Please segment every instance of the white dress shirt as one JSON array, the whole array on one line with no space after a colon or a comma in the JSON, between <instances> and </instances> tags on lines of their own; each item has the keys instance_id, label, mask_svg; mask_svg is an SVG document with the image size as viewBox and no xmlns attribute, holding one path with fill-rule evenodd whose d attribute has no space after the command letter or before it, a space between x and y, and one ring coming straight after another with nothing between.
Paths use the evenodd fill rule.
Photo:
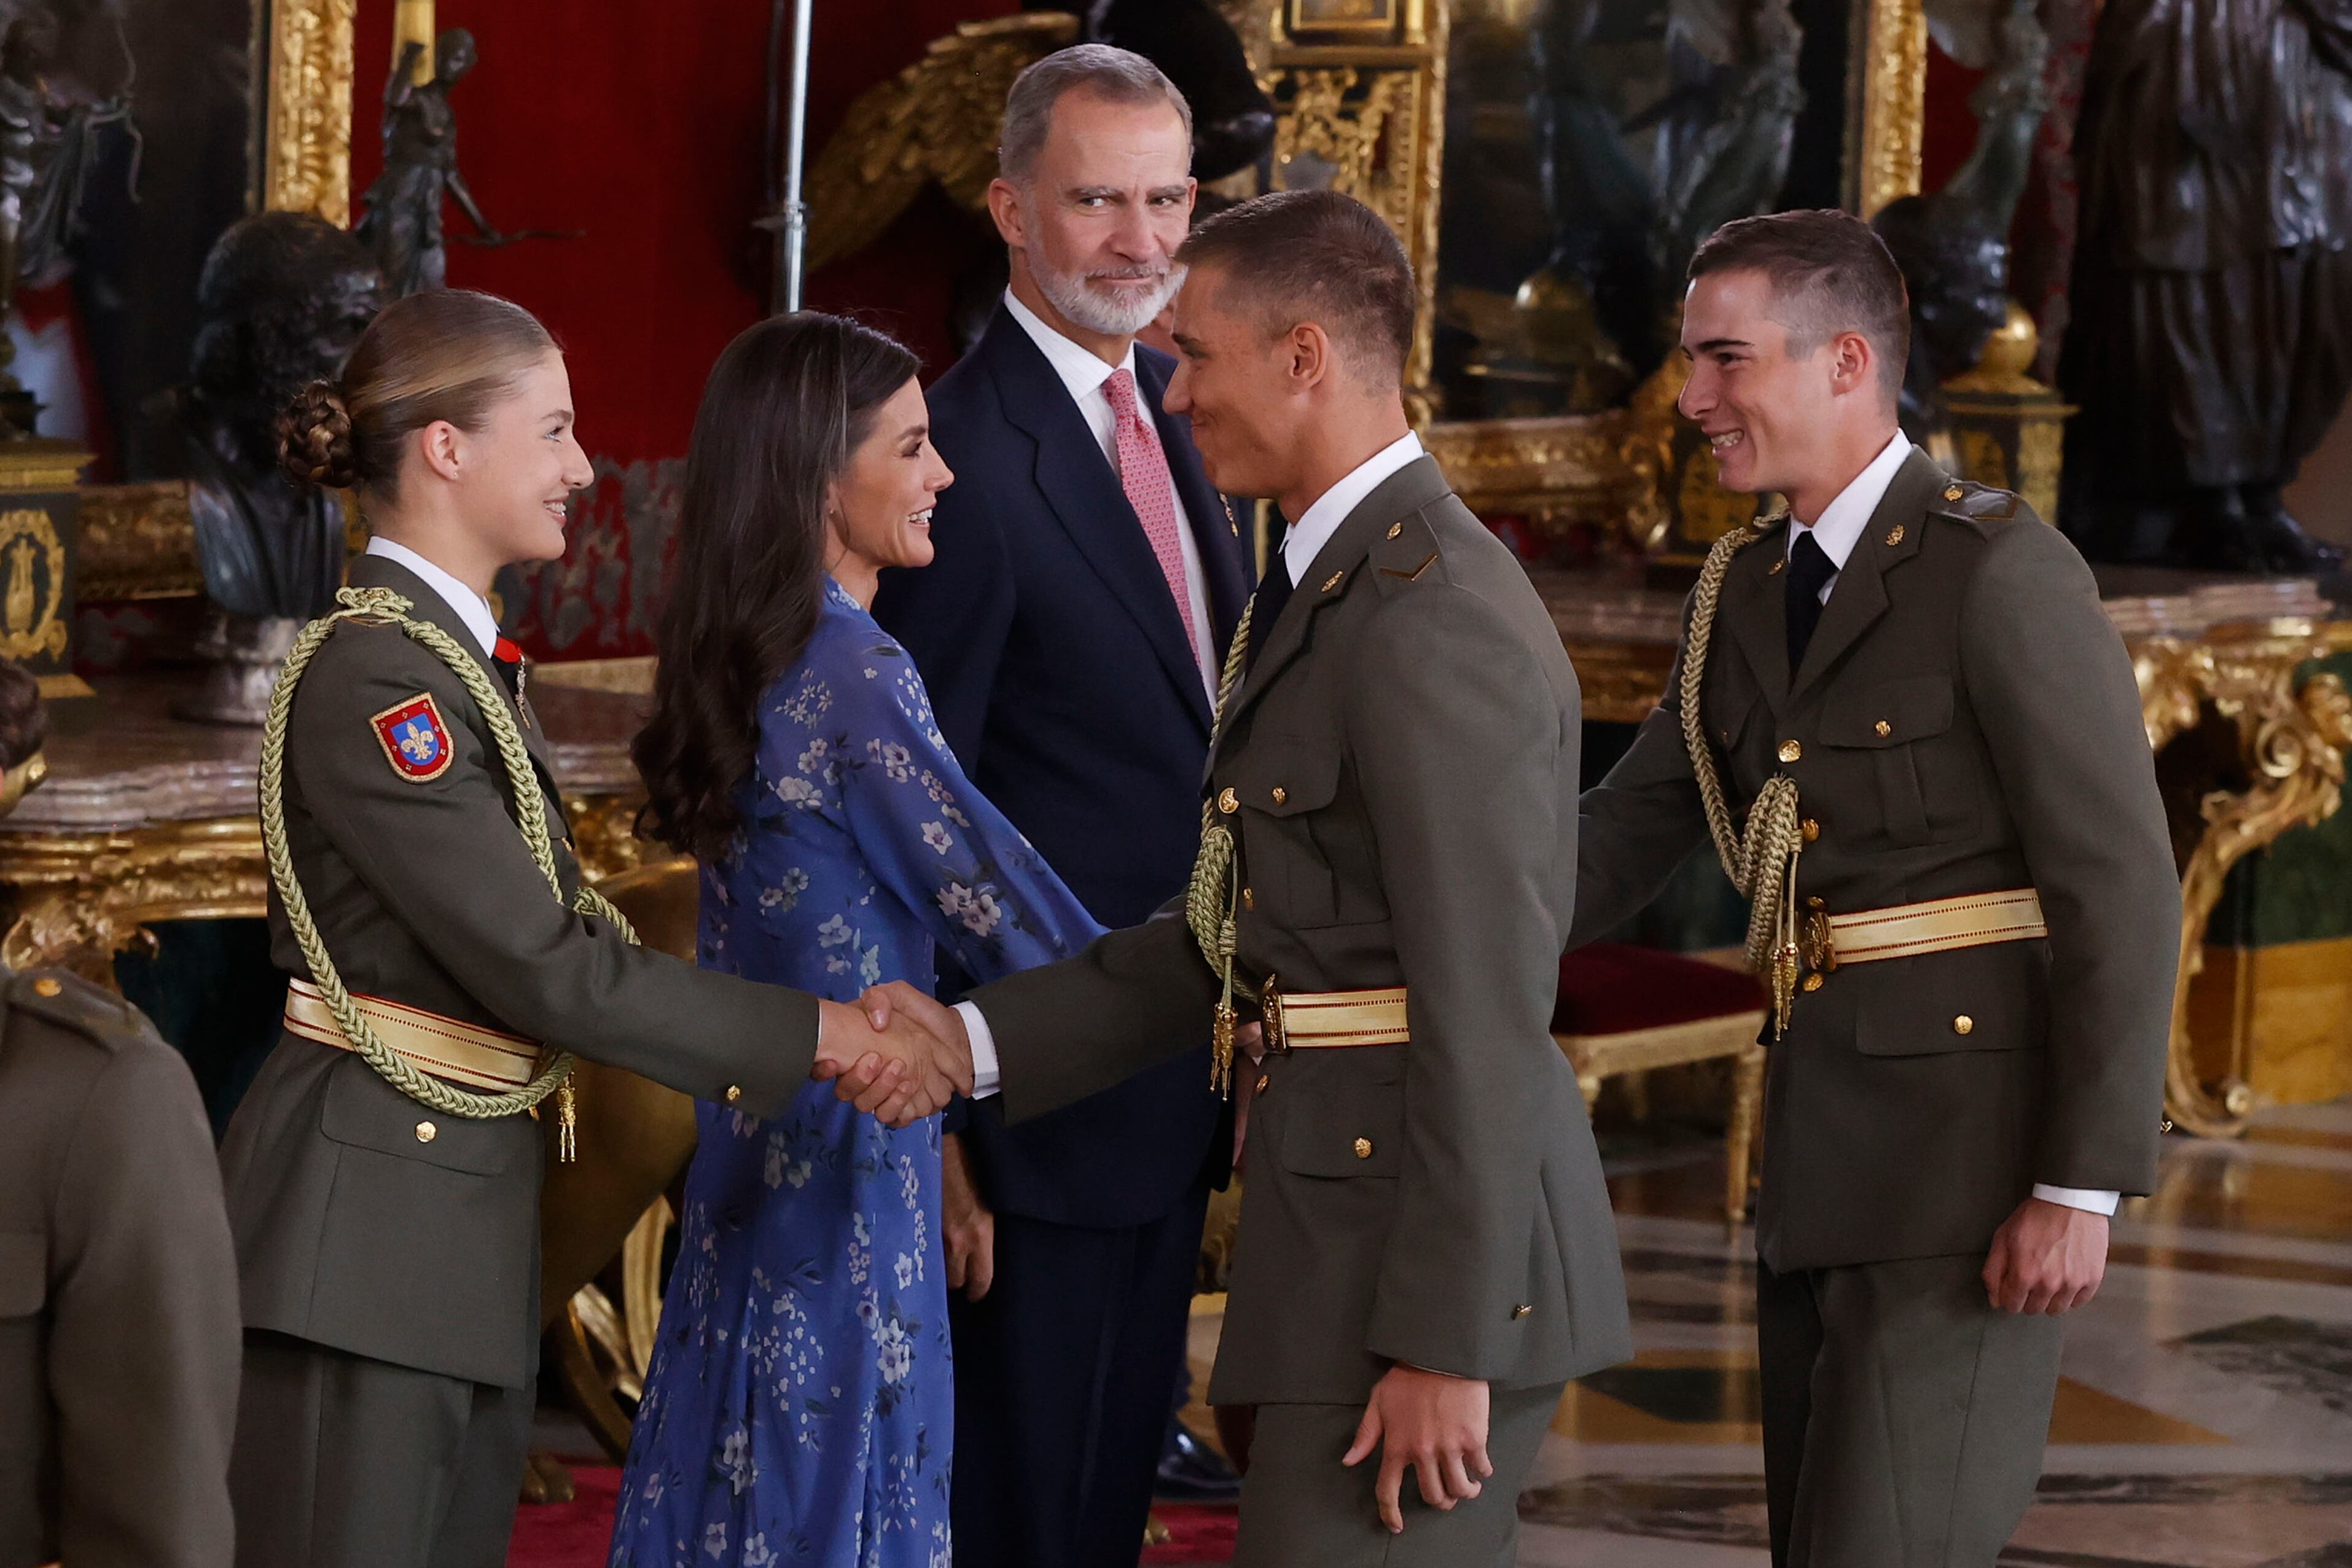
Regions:
<instances>
[{"instance_id":1,"label":"white dress shirt","mask_svg":"<svg viewBox=\"0 0 2352 1568\"><path fill-rule=\"evenodd\" d=\"M1832 564L1841 572L1896 474L1912 451L1912 444L1899 428L1880 454L1831 502L1811 527L1792 517L1786 547L1791 551L1801 530L1810 531ZM2035 1183L2032 1196L2052 1203L2108 1216L2113 1216L2119 1203L2119 1193L2111 1190L2080 1189ZM1822 601L1826 604L1838 579L1834 572L1820 590Z\"/></svg>"},{"instance_id":2,"label":"white dress shirt","mask_svg":"<svg viewBox=\"0 0 2352 1568\"><path fill-rule=\"evenodd\" d=\"M1312 502L1286 531L1280 549L1294 589L1302 583L1317 555L1354 509L1382 483L1424 454L1416 434L1408 433L1371 455Z\"/></svg>"},{"instance_id":3,"label":"white dress shirt","mask_svg":"<svg viewBox=\"0 0 2352 1568\"><path fill-rule=\"evenodd\" d=\"M499 634L495 618L487 601L452 575L410 548L380 535L371 538L363 553L394 560L408 569L434 589L457 615L488 656L492 656Z\"/></svg>"},{"instance_id":4,"label":"white dress shirt","mask_svg":"<svg viewBox=\"0 0 2352 1568\"><path fill-rule=\"evenodd\" d=\"M1103 384L1119 369L1135 377L1135 352L1131 341L1122 363L1115 367L1054 329L1008 290L1003 298L1007 309L1045 355L1086 420L1115 476L1121 474L1117 444L1117 421ZM1186 623L1204 688L1213 704L1222 652L1214 648L1202 558L1171 464L1170 481L1187 590ZM1137 377L1138 407L1149 417L1150 405Z\"/></svg>"},{"instance_id":5,"label":"white dress shirt","mask_svg":"<svg viewBox=\"0 0 2352 1568\"><path fill-rule=\"evenodd\" d=\"M1308 506L1301 518L1289 528L1281 548L1295 588L1319 551L1356 507L1386 479L1423 455L1417 436L1410 432L1360 464ZM992 1031L977 1006L965 1000L955 1005L964 1021L974 1067L974 1099L999 1092L1001 1074ZM1028 314L1007 295L1018 319ZM1032 331L1051 333L1040 324Z\"/></svg>"}]
</instances>

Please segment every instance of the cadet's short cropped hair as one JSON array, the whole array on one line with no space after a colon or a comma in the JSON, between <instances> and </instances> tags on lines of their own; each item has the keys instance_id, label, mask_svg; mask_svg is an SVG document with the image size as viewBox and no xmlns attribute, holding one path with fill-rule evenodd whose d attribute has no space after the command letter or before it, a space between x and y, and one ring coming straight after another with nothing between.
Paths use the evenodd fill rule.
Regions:
<instances>
[{"instance_id":1,"label":"cadet's short cropped hair","mask_svg":"<svg viewBox=\"0 0 2352 1568\"><path fill-rule=\"evenodd\" d=\"M1790 354L1803 359L1839 333L1851 330L1865 336L1880 358L1881 382L1891 403L1900 392L1910 340L1909 300L1902 275L1882 237L1859 218L1837 209L1807 209L1738 219L1720 226L1695 253L1687 269L1690 281L1717 273L1754 270L1768 277L1777 305L1772 317L1788 329Z\"/></svg>"},{"instance_id":2,"label":"cadet's short cropped hair","mask_svg":"<svg viewBox=\"0 0 2352 1568\"><path fill-rule=\"evenodd\" d=\"M999 151L1000 173L1012 183L1025 187L1046 140L1055 107L1066 93L1082 89L1110 103L1131 106L1164 101L1179 114L1189 147L1193 123L1189 103L1169 78L1146 57L1103 44L1080 44L1046 56L1022 70L1010 89L1004 109Z\"/></svg>"},{"instance_id":3,"label":"cadet's short cropped hair","mask_svg":"<svg viewBox=\"0 0 2352 1568\"><path fill-rule=\"evenodd\" d=\"M1189 268L1215 268L1223 295L1238 313L1256 315L1276 333L1303 321L1314 320L1339 345L1352 372L1372 385L1399 383L1412 343L1417 301L1413 271L1403 246L1386 222L1362 204L1338 192L1303 190L1272 193L1239 204L1198 224L1176 255Z\"/></svg>"}]
</instances>

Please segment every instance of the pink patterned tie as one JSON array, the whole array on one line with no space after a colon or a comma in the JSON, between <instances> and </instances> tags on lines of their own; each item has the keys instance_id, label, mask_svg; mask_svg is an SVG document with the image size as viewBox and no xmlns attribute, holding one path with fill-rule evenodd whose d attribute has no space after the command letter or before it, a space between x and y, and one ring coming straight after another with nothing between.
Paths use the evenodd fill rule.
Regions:
<instances>
[{"instance_id":1,"label":"pink patterned tie","mask_svg":"<svg viewBox=\"0 0 2352 1568\"><path fill-rule=\"evenodd\" d=\"M1103 386L1115 417L1116 444L1123 488L1150 540L1177 608L1181 622L1198 662L1201 653L1193 634L1188 583L1178 530L1180 527L1171 473L1154 425L1140 411L1133 374L1124 368L1115 371Z\"/></svg>"}]
</instances>

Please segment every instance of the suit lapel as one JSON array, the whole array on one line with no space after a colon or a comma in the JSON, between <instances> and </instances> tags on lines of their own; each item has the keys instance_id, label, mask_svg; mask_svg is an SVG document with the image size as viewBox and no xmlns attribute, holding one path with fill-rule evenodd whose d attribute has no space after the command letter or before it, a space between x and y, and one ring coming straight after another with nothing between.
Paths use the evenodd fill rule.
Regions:
<instances>
[{"instance_id":1,"label":"suit lapel","mask_svg":"<svg viewBox=\"0 0 2352 1568\"><path fill-rule=\"evenodd\" d=\"M1889 602L1883 575L1885 566L1900 550L1901 539L1890 545L1887 537L1897 523L1907 524L1906 534L1916 535L1928 496L1948 481L1942 471L1924 453L1915 448L1895 476L1837 578L1800 669L1795 672L1791 696L1799 696L1821 679L1840 657L1885 612Z\"/></svg>"},{"instance_id":2,"label":"suit lapel","mask_svg":"<svg viewBox=\"0 0 2352 1568\"><path fill-rule=\"evenodd\" d=\"M1034 446L1034 481L1057 522L1139 629L1205 733L1212 718L1200 665L1153 549L1120 485L1065 383L1017 321L1000 306L982 343L1007 421L1030 437Z\"/></svg>"},{"instance_id":3,"label":"suit lapel","mask_svg":"<svg viewBox=\"0 0 2352 1568\"><path fill-rule=\"evenodd\" d=\"M475 659L494 689L503 695L508 714L515 718L544 792L559 806L562 799L543 736L535 723L526 723L493 664L481 653L474 633L438 591L404 565L386 557L363 555L352 559L347 576L353 586L387 588L411 601L410 617L437 626Z\"/></svg>"},{"instance_id":4,"label":"suit lapel","mask_svg":"<svg viewBox=\"0 0 2352 1568\"><path fill-rule=\"evenodd\" d=\"M1161 356L1138 348L1137 371L1201 558L1213 634L1212 648L1221 659L1253 587L1246 543L1240 535L1239 510L1209 484L1192 440L1190 421L1164 410L1164 394L1172 371Z\"/></svg>"},{"instance_id":5,"label":"suit lapel","mask_svg":"<svg viewBox=\"0 0 2352 1568\"><path fill-rule=\"evenodd\" d=\"M1372 546L1391 526L1451 492L1436 460L1424 455L1386 479L1355 507L1318 553L1271 629L1253 626L1252 638L1262 647L1227 714L1225 734L1230 735L1238 717L1257 700L1286 666L1307 650L1312 620L1323 608L1344 598L1350 579L1364 563Z\"/></svg>"},{"instance_id":6,"label":"suit lapel","mask_svg":"<svg viewBox=\"0 0 2352 1568\"><path fill-rule=\"evenodd\" d=\"M1787 619L1784 577L1771 569L1785 559L1787 545L1784 534L1778 528L1740 552L1730 570L1717 624L1729 624L1735 643L1748 664L1776 716L1788 705L1790 674L1787 658Z\"/></svg>"}]
</instances>

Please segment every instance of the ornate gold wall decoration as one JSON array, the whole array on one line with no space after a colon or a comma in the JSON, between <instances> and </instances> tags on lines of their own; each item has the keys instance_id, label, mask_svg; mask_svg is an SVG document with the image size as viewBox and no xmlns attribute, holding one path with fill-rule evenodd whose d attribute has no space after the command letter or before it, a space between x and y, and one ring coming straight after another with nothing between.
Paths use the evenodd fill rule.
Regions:
<instances>
[{"instance_id":1,"label":"ornate gold wall decoration","mask_svg":"<svg viewBox=\"0 0 2352 1568\"><path fill-rule=\"evenodd\" d=\"M312 213L340 226L350 223L350 152L353 88L353 26L357 0L273 0L268 8L267 118L259 183L260 204L266 209Z\"/></svg>"},{"instance_id":2,"label":"ornate gold wall decoration","mask_svg":"<svg viewBox=\"0 0 2352 1568\"><path fill-rule=\"evenodd\" d=\"M1861 30L1862 54L1851 68L1856 105L1848 116L1845 160L1854 208L1867 218L1897 196L1917 193L1920 188L1927 33L1922 0L1871 0L1863 8L1868 21Z\"/></svg>"},{"instance_id":3,"label":"ornate gold wall decoration","mask_svg":"<svg viewBox=\"0 0 2352 1568\"><path fill-rule=\"evenodd\" d=\"M2148 740L2157 750L2198 727L2207 707L2235 726L2250 786L2242 791L2213 789L2199 803L2203 830L2183 866L2180 945L2166 1082L2166 1113L2183 1129L2210 1136L2241 1133L2255 1104L2238 1066L2210 1085L2200 1071L2189 1033L2189 988L2202 966L2206 926L2231 866L2294 827L2315 825L2338 810L2347 776L2344 749L2352 744L2352 697L2334 674L2300 676L2308 661L2352 648L2352 625L2286 622L2217 629L2194 644L2159 639L2135 651Z\"/></svg>"},{"instance_id":4,"label":"ornate gold wall decoration","mask_svg":"<svg viewBox=\"0 0 2352 1568\"><path fill-rule=\"evenodd\" d=\"M66 549L46 508L15 508L0 514L0 656L19 660L58 657L65 652L68 633L63 600L68 577Z\"/></svg>"},{"instance_id":5,"label":"ornate gold wall decoration","mask_svg":"<svg viewBox=\"0 0 2352 1568\"><path fill-rule=\"evenodd\" d=\"M141 484L86 486L81 493L76 598L82 602L200 595L203 586L185 480Z\"/></svg>"},{"instance_id":6,"label":"ornate gold wall decoration","mask_svg":"<svg viewBox=\"0 0 2352 1568\"><path fill-rule=\"evenodd\" d=\"M0 960L17 970L53 964L73 969L111 988L113 956L146 940L145 923L167 919L257 918L265 913L267 878L257 819L156 824L133 831L75 835L0 832L0 880L13 891L16 918L0 940Z\"/></svg>"},{"instance_id":7,"label":"ornate gold wall decoration","mask_svg":"<svg viewBox=\"0 0 2352 1568\"><path fill-rule=\"evenodd\" d=\"M954 34L932 41L922 59L859 96L810 168L804 186L810 214L807 267L812 271L876 242L927 184L935 181L961 207L982 212L987 188L995 176L1003 104L1014 78L1033 61L1077 39L1078 18L1058 12L1027 14L959 25Z\"/></svg>"}]
</instances>

